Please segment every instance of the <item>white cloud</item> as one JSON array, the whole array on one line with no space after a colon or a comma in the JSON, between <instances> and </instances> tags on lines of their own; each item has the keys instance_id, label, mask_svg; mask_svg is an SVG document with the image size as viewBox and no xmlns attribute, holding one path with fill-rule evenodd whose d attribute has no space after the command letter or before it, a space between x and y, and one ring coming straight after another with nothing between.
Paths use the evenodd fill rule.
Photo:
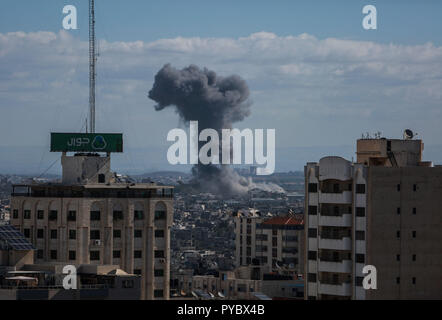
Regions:
<instances>
[{"instance_id":1,"label":"white cloud","mask_svg":"<svg viewBox=\"0 0 442 320\"><path fill-rule=\"evenodd\" d=\"M269 32L259 32L243 38L188 38L162 39L152 42L100 42L97 101L99 128L108 131L124 131L131 145L165 144L164 134L179 121L173 113L156 113L146 95L152 84L155 73L167 62L181 68L192 63L212 69L222 75L235 73L245 78L252 90L253 114L243 125L274 128L283 134L278 136L279 144L287 145L328 144L351 144L360 132L383 130L388 134L396 134L405 126L422 126L418 130L427 136L427 141L437 142L441 130L437 124L441 122L442 82L442 48L429 43L415 46L346 40L330 38L322 40L308 34L282 37ZM50 130L79 130L87 113L88 77L88 58L87 43L71 36L68 32L62 31L57 34L49 32L24 33L20 32L0 34L0 145L21 145L45 143ZM291 133L296 133L301 141L294 141ZM337 133L332 137L323 133L331 131Z\"/></svg>"}]
</instances>

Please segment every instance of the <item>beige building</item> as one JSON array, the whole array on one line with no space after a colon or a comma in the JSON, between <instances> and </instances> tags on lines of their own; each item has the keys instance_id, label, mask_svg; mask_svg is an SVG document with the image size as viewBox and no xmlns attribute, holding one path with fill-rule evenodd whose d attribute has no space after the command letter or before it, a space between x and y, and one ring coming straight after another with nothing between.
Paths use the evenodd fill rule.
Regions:
<instances>
[{"instance_id":1,"label":"beige building","mask_svg":"<svg viewBox=\"0 0 442 320\"><path fill-rule=\"evenodd\" d=\"M141 274L142 278L142 299L169 299L170 249L170 228L173 222L173 188L151 184L139 184L120 182L115 174L110 171L110 156L77 155L71 157L62 154L63 180L58 184L42 184L14 185L11 203L11 224L20 230L36 248L36 263L49 262L53 263L105 265L117 265L127 273Z\"/></svg>"},{"instance_id":2,"label":"beige building","mask_svg":"<svg viewBox=\"0 0 442 320\"><path fill-rule=\"evenodd\" d=\"M239 213L235 220L235 225L236 263L237 267L244 266L257 266L251 276L252 279L262 279L263 273L278 272L278 273L297 274L303 272L303 243L304 221L302 217L298 217L294 215L280 216L263 216L258 212Z\"/></svg>"},{"instance_id":3,"label":"beige building","mask_svg":"<svg viewBox=\"0 0 442 320\"><path fill-rule=\"evenodd\" d=\"M306 195L305 200L306 226L305 295L307 299L442 299L442 217L439 213L442 203L442 167L422 160L423 144L421 140L379 139L362 139L357 141L357 162L353 163L339 157L324 157L317 163L308 163L305 168ZM362 270L365 265L374 265L377 271L377 289L365 290L362 285L364 276Z\"/></svg>"}]
</instances>

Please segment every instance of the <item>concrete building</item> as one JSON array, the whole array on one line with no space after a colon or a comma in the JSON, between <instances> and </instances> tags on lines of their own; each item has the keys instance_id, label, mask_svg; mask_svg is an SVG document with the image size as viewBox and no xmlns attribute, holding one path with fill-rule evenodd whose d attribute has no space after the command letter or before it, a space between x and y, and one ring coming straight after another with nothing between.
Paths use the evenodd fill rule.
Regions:
<instances>
[{"instance_id":1,"label":"concrete building","mask_svg":"<svg viewBox=\"0 0 442 320\"><path fill-rule=\"evenodd\" d=\"M303 273L303 262L304 221L302 217L298 217L294 215L278 216L263 216L258 212L254 211L247 213L239 213L235 220L235 244L236 248L235 253L236 263L237 267L254 265L256 270L251 277L253 279L261 279L264 273L274 272L292 274Z\"/></svg>"},{"instance_id":2,"label":"concrete building","mask_svg":"<svg viewBox=\"0 0 442 320\"><path fill-rule=\"evenodd\" d=\"M69 157L64 152L62 158L63 178L61 183L56 184L48 183L42 184L14 185L11 203L11 224L20 230L36 248L36 263L64 263L69 264L116 265L129 274L138 274L142 276L142 299L169 299L170 249L170 229L173 222L173 188L152 184L140 184L121 182L115 174L110 171L110 155L102 156L94 154L78 154Z\"/></svg>"},{"instance_id":3,"label":"concrete building","mask_svg":"<svg viewBox=\"0 0 442 320\"><path fill-rule=\"evenodd\" d=\"M285 276L270 274L266 274L263 279L257 280L250 279L250 277L244 274L244 269L248 269L248 267L241 267L233 271L220 271L219 276L208 275L204 276L192 276L192 281L190 286L192 291L204 293L213 299L222 297L227 299L256 300L263 295L269 299L282 300L280 299L302 300L304 296L304 284L303 280L289 276Z\"/></svg>"},{"instance_id":4,"label":"concrete building","mask_svg":"<svg viewBox=\"0 0 442 320\"><path fill-rule=\"evenodd\" d=\"M306 199L305 203L306 223L305 298L313 299L442 299L442 216L439 211L442 206L442 167L422 160L423 144L421 140L381 139L362 139L357 141L357 161L353 163L339 157L324 157L317 163L308 163L305 168ZM374 265L377 270L377 289L365 290L362 285L364 275L361 271L365 265Z\"/></svg>"}]
</instances>

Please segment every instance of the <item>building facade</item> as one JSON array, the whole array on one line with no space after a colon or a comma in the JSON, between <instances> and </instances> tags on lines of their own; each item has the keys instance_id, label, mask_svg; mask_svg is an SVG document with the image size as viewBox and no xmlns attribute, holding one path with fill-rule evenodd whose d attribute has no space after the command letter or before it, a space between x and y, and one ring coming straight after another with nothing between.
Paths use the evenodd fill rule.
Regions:
<instances>
[{"instance_id":1,"label":"building facade","mask_svg":"<svg viewBox=\"0 0 442 320\"><path fill-rule=\"evenodd\" d=\"M281 272L290 273L295 275L303 272L303 262L304 221L301 217L297 217L293 215L269 217L264 217L256 213L240 214L235 218L235 225L236 263L237 267L243 266L256 265L256 274L251 276L255 279L261 279L263 273L276 272Z\"/></svg>"},{"instance_id":2,"label":"building facade","mask_svg":"<svg viewBox=\"0 0 442 320\"><path fill-rule=\"evenodd\" d=\"M439 213L442 203L441 195L442 185L442 167L422 161L423 143L419 140L404 140L384 139L362 139L357 141L357 162L353 163L339 157L324 157L317 163L308 163L305 168L306 199L305 203L306 223L305 298L312 299L442 299L442 244L442 217ZM362 285L365 274L361 272L366 265L373 265L377 271L377 289L365 290Z\"/></svg>"},{"instance_id":3,"label":"building facade","mask_svg":"<svg viewBox=\"0 0 442 320\"><path fill-rule=\"evenodd\" d=\"M173 222L173 188L148 184L125 183L116 181L110 173L108 161L98 161L96 157L81 156L71 159L63 154L63 181L59 184L35 184L14 186L11 202L11 224L20 230L36 248L36 263L48 262L53 263L105 265L119 265L121 269L130 274L138 274L142 276L142 299L169 299L170 249L170 229Z\"/></svg>"}]
</instances>

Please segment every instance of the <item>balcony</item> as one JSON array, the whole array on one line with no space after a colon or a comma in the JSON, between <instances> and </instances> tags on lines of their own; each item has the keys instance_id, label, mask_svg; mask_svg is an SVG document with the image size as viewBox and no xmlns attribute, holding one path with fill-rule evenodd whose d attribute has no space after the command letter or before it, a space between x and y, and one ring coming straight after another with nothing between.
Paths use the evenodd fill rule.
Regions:
<instances>
[{"instance_id":1,"label":"balcony","mask_svg":"<svg viewBox=\"0 0 442 320\"><path fill-rule=\"evenodd\" d=\"M349 283L335 284L331 284L319 283L318 290L320 294L330 295L341 296L351 296L351 284Z\"/></svg>"},{"instance_id":2,"label":"balcony","mask_svg":"<svg viewBox=\"0 0 442 320\"><path fill-rule=\"evenodd\" d=\"M345 237L341 239L335 239L321 238L320 236L319 241L319 247L320 249L341 250L351 250L351 238L349 237Z\"/></svg>"},{"instance_id":3,"label":"balcony","mask_svg":"<svg viewBox=\"0 0 442 320\"><path fill-rule=\"evenodd\" d=\"M320 260L319 263L319 271L322 272L344 273L351 273L352 271L352 261L350 260L342 260L341 262L337 262L325 261Z\"/></svg>"},{"instance_id":4,"label":"balcony","mask_svg":"<svg viewBox=\"0 0 442 320\"><path fill-rule=\"evenodd\" d=\"M320 203L341 204L351 204L352 202L352 191L344 191L341 193L324 193L320 192L319 195L319 201Z\"/></svg>"},{"instance_id":5,"label":"balcony","mask_svg":"<svg viewBox=\"0 0 442 320\"><path fill-rule=\"evenodd\" d=\"M352 223L352 218L351 214L344 214L340 216L328 216L320 215L319 220L319 225L324 226L348 227L351 227Z\"/></svg>"}]
</instances>

